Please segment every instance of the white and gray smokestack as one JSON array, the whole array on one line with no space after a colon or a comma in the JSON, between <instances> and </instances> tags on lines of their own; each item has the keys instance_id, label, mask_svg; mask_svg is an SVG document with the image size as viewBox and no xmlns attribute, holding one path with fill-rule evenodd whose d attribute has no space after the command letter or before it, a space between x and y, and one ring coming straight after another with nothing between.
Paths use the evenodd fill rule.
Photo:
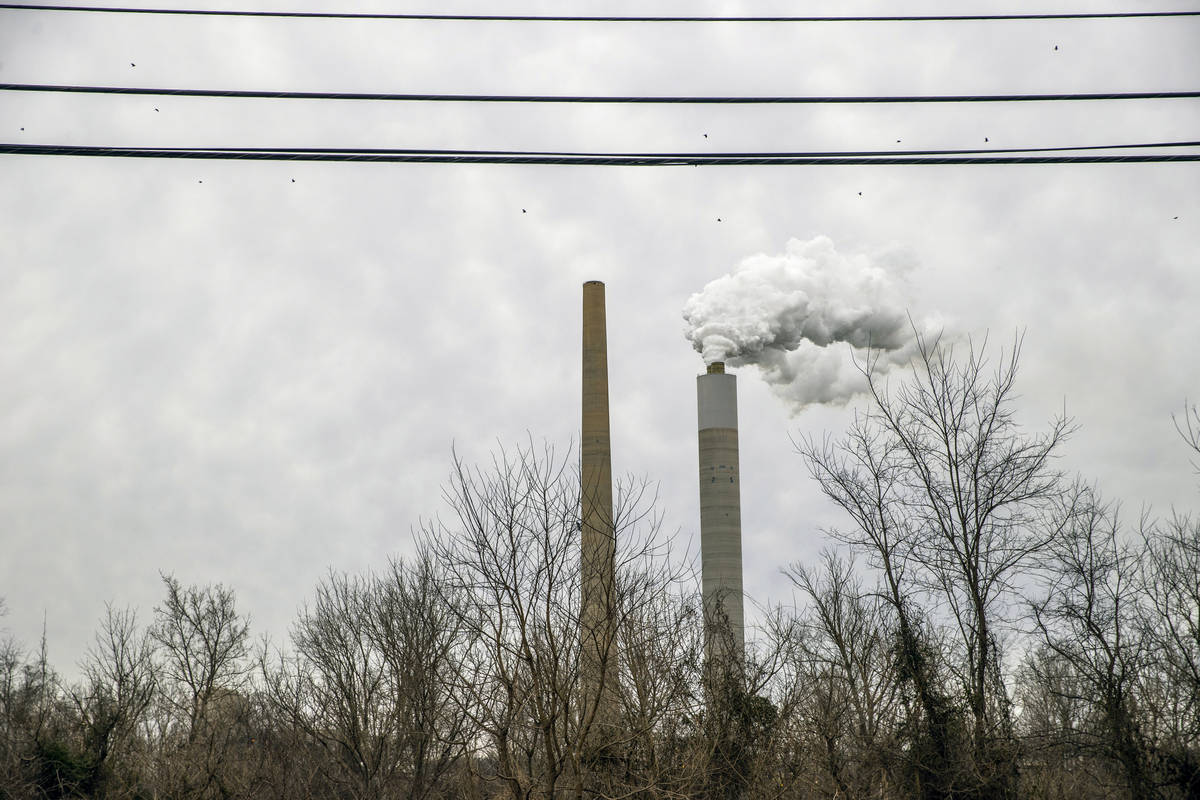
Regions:
<instances>
[{"instance_id":1,"label":"white and gray smokestack","mask_svg":"<svg viewBox=\"0 0 1200 800\"><path fill-rule=\"evenodd\" d=\"M702 586L707 638L706 648L710 656L720 652L732 653L739 663L744 656L744 628L740 505L740 485L736 377L724 372L724 362L716 361L709 365L706 374L697 376L697 389Z\"/></svg>"}]
</instances>

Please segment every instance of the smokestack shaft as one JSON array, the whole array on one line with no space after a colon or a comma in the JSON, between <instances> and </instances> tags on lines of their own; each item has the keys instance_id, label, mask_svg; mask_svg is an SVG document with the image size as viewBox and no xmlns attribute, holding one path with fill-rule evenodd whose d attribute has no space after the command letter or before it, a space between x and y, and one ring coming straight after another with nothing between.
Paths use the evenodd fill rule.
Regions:
<instances>
[{"instance_id":1,"label":"smokestack shaft","mask_svg":"<svg viewBox=\"0 0 1200 800\"><path fill-rule=\"evenodd\" d=\"M589 706L595 698L597 716L605 720L610 706L615 708L617 674L615 640L615 537L613 517L606 330L605 287L601 281L588 281L583 286L581 476L581 634L582 638L581 669L582 687Z\"/></svg>"},{"instance_id":2,"label":"smokestack shaft","mask_svg":"<svg viewBox=\"0 0 1200 800\"><path fill-rule=\"evenodd\" d=\"M705 374L697 377L697 389L702 580L709 653L729 648L740 663L744 653L744 625L741 540L739 452L738 438L736 377L714 366Z\"/></svg>"}]
</instances>

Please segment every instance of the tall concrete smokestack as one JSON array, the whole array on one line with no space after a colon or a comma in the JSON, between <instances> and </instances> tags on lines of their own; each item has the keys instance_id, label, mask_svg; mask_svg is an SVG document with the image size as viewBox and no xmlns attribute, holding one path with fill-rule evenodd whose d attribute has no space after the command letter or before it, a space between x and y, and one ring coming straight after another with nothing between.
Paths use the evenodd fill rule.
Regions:
<instances>
[{"instance_id":1,"label":"tall concrete smokestack","mask_svg":"<svg viewBox=\"0 0 1200 800\"><path fill-rule=\"evenodd\" d=\"M603 723L616 719L617 657L615 639L615 536L613 516L606 334L605 289L601 281L587 281L583 286L581 476L581 678L586 722L595 708L595 719Z\"/></svg>"},{"instance_id":2,"label":"tall concrete smokestack","mask_svg":"<svg viewBox=\"0 0 1200 800\"><path fill-rule=\"evenodd\" d=\"M697 376L697 389L702 580L707 639L706 650L710 656L720 653L731 654L739 664L744 656L744 629L740 506L740 485L736 377L725 373L723 361L709 364L706 374Z\"/></svg>"}]
</instances>

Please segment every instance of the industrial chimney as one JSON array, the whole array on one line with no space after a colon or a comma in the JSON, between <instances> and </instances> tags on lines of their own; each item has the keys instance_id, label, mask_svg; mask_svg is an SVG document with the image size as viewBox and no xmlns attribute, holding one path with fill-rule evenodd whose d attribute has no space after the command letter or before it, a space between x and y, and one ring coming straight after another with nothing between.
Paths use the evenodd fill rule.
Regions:
<instances>
[{"instance_id":1,"label":"industrial chimney","mask_svg":"<svg viewBox=\"0 0 1200 800\"><path fill-rule=\"evenodd\" d=\"M581 644L580 666L585 721L611 722L616 720L617 676L615 594L615 536L613 516L606 335L605 286L601 281L589 281L583 284L581 475Z\"/></svg>"},{"instance_id":2,"label":"industrial chimney","mask_svg":"<svg viewBox=\"0 0 1200 800\"><path fill-rule=\"evenodd\" d=\"M717 655L733 656L733 663L740 663L744 657L744 626L741 543L739 452L738 437L736 376L725 373L723 361L709 364L706 374L697 376L702 592L705 611L706 651L710 658Z\"/></svg>"}]
</instances>

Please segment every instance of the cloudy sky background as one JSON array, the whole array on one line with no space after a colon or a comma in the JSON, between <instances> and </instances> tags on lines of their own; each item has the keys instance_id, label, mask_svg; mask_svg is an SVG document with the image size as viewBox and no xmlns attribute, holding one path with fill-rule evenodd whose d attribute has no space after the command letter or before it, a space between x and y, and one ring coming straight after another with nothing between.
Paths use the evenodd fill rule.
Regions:
<instances>
[{"instance_id":1,"label":"cloudy sky background","mask_svg":"<svg viewBox=\"0 0 1200 800\"><path fill-rule=\"evenodd\" d=\"M902 254L910 311L942 314L964 333L1006 345L1023 330L1020 417L1034 429L1064 407L1080 426L1061 460L1130 509L1196 509L1200 495L1170 415L1200 397L1200 164L657 168L259 163L67 158L0 155L0 592L10 611L0 626L33 647L45 622L52 663L71 675L107 602L135 607L146 621L161 596L160 571L189 583L226 582L257 632L278 639L326 570L364 571L412 551L412 527L438 512L452 444L471 462L530 436L565 446L578 433L580 284L591 278L607 282L614 469L660 482L660 509L684 550L698 545L694 378L703 364L684 337L681 310L687 298L752 255L782 253L790 240L829 236L840 254ZM0 82L194 88L537 94L926 94L1193 90L1200 81L1200 19L890 24L589 25L196 18L0 11ZM0 142L89 145L410 147L598 151L891 150L1082 145L1200 139L1198 100L926 106L531 106L0 94ZM794 416L749 366L739 372L745 583L756 602L790 602L782 564L813 558L826 543L818 529L840 521L810 480L790 437L843 431L853 407L812 407ZM866 14L1132 10L1132 5L1024 3L662 2L571 4L571 13ZM564 13L561 3L513 3L337 4L337 11ZM256 4L261 9L330 10L309 0ZM1155 10L1190 8L1165 0Z\"/></svg>"}]
</instances>

